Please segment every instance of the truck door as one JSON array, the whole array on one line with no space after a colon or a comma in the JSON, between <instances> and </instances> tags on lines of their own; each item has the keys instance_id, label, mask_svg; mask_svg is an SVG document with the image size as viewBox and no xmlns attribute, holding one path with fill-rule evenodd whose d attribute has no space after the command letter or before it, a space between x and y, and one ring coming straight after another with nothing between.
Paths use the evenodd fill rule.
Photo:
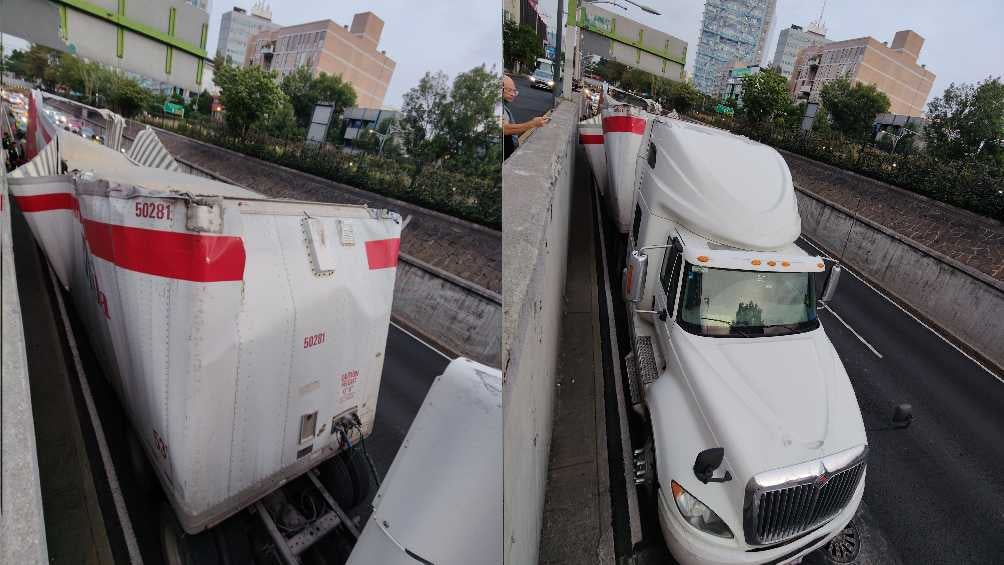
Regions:
<instances>
[{"instance_id":1,"label":"truck door","mask_svg":"<svg viewBox=\"0 0 1004 565\"><path fill-rule=\"evenodd\" d=\"M663 261L660 269L659 284L655 292L655 309L657 313L654 322L659 339L659 346L663 354L664 363L674 363L675 355L670 339L670 328L677 314L675 310L679 289L682 264L682 244L678 238L672 237L664 254Z\"/></svg>"}]
</instances>

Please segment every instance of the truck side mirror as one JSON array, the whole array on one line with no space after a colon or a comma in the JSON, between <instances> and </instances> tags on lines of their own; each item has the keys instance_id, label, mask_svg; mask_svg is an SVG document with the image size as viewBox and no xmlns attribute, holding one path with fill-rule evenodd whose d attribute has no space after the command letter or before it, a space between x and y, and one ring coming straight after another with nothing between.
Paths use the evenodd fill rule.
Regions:
<instances>
[{"instance_id":1,"label":"truck side mirror","mask_svg":"<svg viewBox=\"0 0 1004 565\"><path fill-rule=\"evenodd\" d=\"M842 269L839 264L834 264L831 269L825 281L820 301L825 302L830 301L835 293L842 271Z\"/></svg>"},{"instance_id":2,"label":"truck side mirror","mask_svg":"<svg viewBox=\"0 0 1004 565\"><path fill-rule=\"evenodd\" d=\"M646 282L648 256L643 252L636 251L633 251L627 261L627 265L623 271L622 284L623 299L627 302L637 303L641 300Z\"/></svg>"},{"instance_id":3,"label":"truck side mirror","mask_svg":"<svg viewBox=\"0 0 1004 565\"><path fill-rule=\"evenodd\" d=\"M727 470L722 478L713 478L714 472L721 466L724 456L724 448L720 447L706 449L698 454L693 468L695 475L702 483L706 484L710 482L725 482L732 479L731 475Z\"/></svg>"}]
</instances>

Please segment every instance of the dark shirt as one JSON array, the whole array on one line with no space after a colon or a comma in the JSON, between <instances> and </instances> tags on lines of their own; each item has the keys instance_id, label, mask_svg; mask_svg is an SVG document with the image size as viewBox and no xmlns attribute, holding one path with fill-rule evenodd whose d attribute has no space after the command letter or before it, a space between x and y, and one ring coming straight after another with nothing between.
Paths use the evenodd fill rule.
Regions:
<instances>
[{"instance_id":1,"label":"dark shirt","mask_svg":"<svg viewBox=\"0 0 1004 565\"><path fill-rule=\"evenodd\" d=\"M503 134L503 141L504 159L506 159L518 148L519 142L519 136L515 134L507 135ZM503 108L504 116L503 123L515 123L510 110L507 104L503 104Z\"/></svg>"}]
</instances>

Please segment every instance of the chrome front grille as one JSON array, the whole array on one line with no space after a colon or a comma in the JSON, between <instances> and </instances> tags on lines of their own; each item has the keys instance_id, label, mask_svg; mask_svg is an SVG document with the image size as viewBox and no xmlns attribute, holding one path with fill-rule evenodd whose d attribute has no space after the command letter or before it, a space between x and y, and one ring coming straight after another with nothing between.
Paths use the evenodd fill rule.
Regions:
<instances>
[{"instance_id":1,"label":"chrome front grille","mask_svg":"<svg viewBox=\"0 0 1004 565\"><path fill-rule=\"evenodd\" d=\"M791 468L764 473L753 478L747 488L744 521L745 538L748 544L759 546L781 543L824 524L842 511L850 501L864 473L866 448L862 446L829 457L823 460L805 463Z\"/></svg>"}]
</instances>

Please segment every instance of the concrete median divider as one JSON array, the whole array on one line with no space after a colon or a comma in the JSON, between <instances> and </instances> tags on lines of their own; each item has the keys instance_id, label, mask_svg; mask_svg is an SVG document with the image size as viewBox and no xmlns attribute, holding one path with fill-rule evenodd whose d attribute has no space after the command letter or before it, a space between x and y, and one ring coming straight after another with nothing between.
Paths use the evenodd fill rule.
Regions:
<instances>
[{"instance_id":1,"label":"concrete median divider","mask_svg":"<svg viewBox=\"0 0 1004 565\"><path fill-rule=\"evenodd\" d=\"M881 288L918 317L946 333L961 347L998 371L1004 366L1004 321L1004 283L984 273L907 238L877 223L861 217L841 206L796 186L804 234L822 247L832 256L843 262Z\"/></svg>"},{"instance_id":2,"label":"concrete median divider","mask_svg":"<svg viewBox=\"0 0 1004 565\"><path fill-rule=\"evenodd\" d=\"M562 102L553 113L551 123L533 134L503 165L503 299L507 307L503 313L502 347L504 434L504 486L503 563L528 564L537 563L553 419L555 372L559 352L560 326L563 310L568 238L579 102L577 94L574 100Z\"/></svg>"}]
</instances>

